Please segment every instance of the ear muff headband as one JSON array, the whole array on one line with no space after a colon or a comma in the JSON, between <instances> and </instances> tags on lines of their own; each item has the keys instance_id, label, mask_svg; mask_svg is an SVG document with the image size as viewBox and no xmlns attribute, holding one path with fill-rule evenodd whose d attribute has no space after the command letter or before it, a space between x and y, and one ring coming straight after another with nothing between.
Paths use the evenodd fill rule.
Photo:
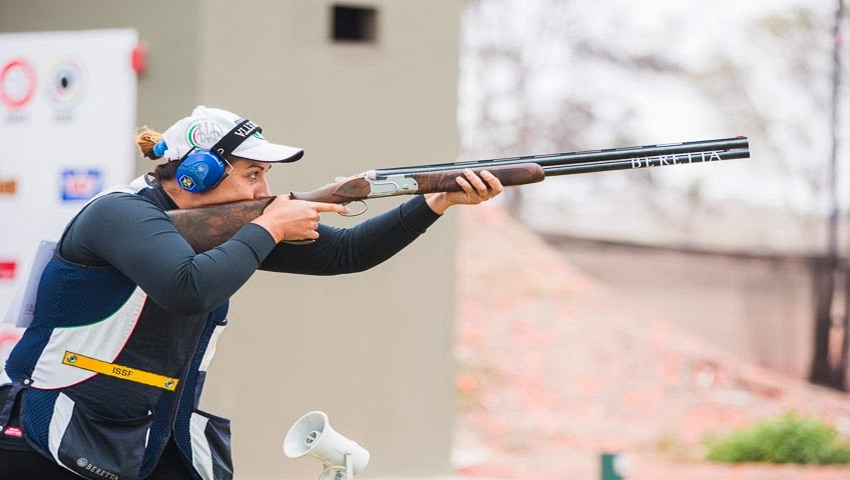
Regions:
<instances>
[{"instance_id":1,"label":"ear muff headband","mask_svg":"<svg viewBox=\"0 0 850 480\"><path fill-rule=\"evenodd\" d=\"M227 164L225 159L251 135L262 130L259 126L248 120L243 120L227 133L209 150L197 148L190 151L182 160L176 171L176 179L181 188L191 192L198 193L210 190L220 184L227 176Z\"/></svg>"}]
</instances>

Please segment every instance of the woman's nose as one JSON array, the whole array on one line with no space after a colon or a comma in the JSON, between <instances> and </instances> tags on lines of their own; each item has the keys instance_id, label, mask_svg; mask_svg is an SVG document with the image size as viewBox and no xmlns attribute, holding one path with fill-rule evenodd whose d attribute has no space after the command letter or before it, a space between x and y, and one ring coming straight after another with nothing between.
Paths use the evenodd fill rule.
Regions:
<instances>
[{"instance_id":1,"label":"woman's nose","mask_svg":"<svg viewBox=\"0 0 850 480\"><path fill-rule=\"evenodd\" d=\"M261 197L270 196L271 194L271 190L269 185L268 182L262 182L262 184L258 186L257 193L257 197Z\"/></svg>"}]
</instances>

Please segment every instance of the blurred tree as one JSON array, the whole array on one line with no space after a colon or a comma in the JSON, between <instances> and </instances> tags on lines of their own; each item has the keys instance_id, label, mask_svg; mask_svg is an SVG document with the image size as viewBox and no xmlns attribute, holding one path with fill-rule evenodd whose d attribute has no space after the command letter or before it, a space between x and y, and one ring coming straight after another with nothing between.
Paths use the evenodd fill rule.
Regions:
<instances>
[{"instance_id":1,"label":"blurred tree","mask_svg":"<svg viewBox=\"0 0 850 480\"><path fill-rule=\"evenodd\" d=\"M848 356L850 349L850 276L847 269L847 259L841 259L838 243L840 207L838 196L838 161L841 125L840 111L841 107L842 65L843 44L842 27L845 17L843 0L837 0L833 29L833 69L831 123L832 144L829 167L829 193L830 211L827 226L827 234L828 244L825 259L814 268L815 316L815 324L813 357L809 377L810 382L841 390L847 390ZM839 305L841 297L845 297L843 305ZM844 292L836 292L837 288L843 288Z\"/></svg>"}]
</instances>

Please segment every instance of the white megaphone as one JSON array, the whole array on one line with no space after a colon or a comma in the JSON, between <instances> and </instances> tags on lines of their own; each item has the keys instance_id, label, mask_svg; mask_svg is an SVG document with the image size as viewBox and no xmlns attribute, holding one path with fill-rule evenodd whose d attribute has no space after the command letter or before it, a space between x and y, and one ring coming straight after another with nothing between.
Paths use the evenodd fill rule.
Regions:
<instances>
[{"instance_id":1,"label":"white megaphone","mask_svg":"<svg viewBox=\"0 0 850 480\"><path fill-rule=\"evenodd\" d=\"M327 415L320 411L313 411L303 416L292 425L285 437L283 447L284 454L290 458L298 458L305 455L309 455L323 462L326 468L323 474L335 469L338 473L336 478L340 478L339 472L344 470L348 479L361 472L366 466L370 458L369 452L355 442L348 439L331 428Z\"/></svg>"}]
</instances>

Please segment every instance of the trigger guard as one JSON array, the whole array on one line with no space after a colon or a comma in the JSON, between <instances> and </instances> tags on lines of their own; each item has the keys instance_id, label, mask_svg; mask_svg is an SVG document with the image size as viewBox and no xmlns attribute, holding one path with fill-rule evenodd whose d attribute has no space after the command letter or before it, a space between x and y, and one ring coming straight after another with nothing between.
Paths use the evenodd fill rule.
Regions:
<instances>
[{"instance_id":1,"label":"trigger guard","mask_svg":"<svg viewBox=\"0 0 850 480\"><path fill-rule=\"evenodd\" d=\"M348 205L352 203L359 203L363 206L362 210L353 213L343 214L345 213L340 213L341 216L348 217L355 217L361 215L367 211L368 209L368 204L363 200L357 200L353 202L347 202L342 205Z\"/></svg>"}]
</instances>

